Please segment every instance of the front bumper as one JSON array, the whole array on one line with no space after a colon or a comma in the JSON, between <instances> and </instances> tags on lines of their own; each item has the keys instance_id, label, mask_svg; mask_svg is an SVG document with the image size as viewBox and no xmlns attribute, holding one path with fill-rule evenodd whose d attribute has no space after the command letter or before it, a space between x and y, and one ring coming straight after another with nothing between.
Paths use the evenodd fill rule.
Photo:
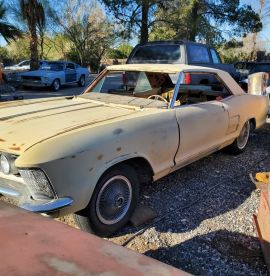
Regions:
<instances>
[{"instance_id":1,"label":"front bumper","mask_svg":"<svg viewBox=\"0 0 270 276\"><path fill-rule=\"evenodd\" d=\"M74 200L68 197L64 197L66 198L61 198L53 199L49 201L40 201L42 202L35 201L35 203L23 203L20 207L26 210L33 212L51 214L49 213L54 213L65 207L72 205L73 201Z\"/></svg>"},{"instance_id":2,"label":"front bumper","mask_svg":"<svg viewBox=\"0 0 270 276\"><path fill-rule=\"evenodd\" d=\"M40 213L44 213L49 215L56 216L58 211L73 204L73 199L69 197L57 198L53 199L35 200L31 199L30 193L27 187L22 178L12 175L5 175L0 172L0 194L9 198L12 198L18 201L18 205L22 208L29 211Z\"/></svg>"}]
</instances>

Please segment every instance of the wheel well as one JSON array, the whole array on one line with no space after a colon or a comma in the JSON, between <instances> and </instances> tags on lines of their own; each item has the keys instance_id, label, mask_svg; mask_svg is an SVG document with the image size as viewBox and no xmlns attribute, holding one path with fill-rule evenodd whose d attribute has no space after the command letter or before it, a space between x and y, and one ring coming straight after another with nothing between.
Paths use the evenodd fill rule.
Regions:
<instances>
[{"instance_id":1,"label":"wheel well","mask_svg":"<svg viewBox=\"0 0 270 276\"><path fill-rule=\"evenodd\" d=\"M61 82L60 78L55 78L52 83L53 84L55 80L58 80L60 85L61 83Z\"/></svg>"},{"instance_id":2,"label":"wheel well","mask_svg":"<svg viewBox=\"0 0 270 276\"><path fill-rule=\"evenodd\" d=\"M139 178L139 182L142 184L147 184L152 182L153 180L153 175L154 175L152 167L148 161L145 158L141 157L135 157L118 163L109 168L105 173L109 170L110 170L116 167L121 164L125 164L130 166L135 169L136 172Z\"/></svg>"},{"instance_id":3,"label":"wheel well","mask_svg":"<svg viewBox=\"0 0 270 276\"><path fill-rule=\"evenodd\" d=\"M251 129L252 131L256 129L256 122L255 118L251 118L249 121L251 125Z\"/></svg>"}]
</instances>

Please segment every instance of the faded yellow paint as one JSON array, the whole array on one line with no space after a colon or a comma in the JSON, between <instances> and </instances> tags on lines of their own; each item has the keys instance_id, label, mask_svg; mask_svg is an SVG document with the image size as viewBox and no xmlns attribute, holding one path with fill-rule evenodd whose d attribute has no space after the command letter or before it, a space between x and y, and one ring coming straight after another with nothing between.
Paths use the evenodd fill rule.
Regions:
<instances>
[{"instance_id":1,"label":"faded yellow paint","mask_svg":"<svg viewBox=\"0 0 270 276\"><path fill-rule=\"evenodd\" d=\"M78 211L86 207L100 178L108 169L117 164L135 158L141 158L149 163L153 171L153 180L156 180L179 168L226 146L234 141L238 136L245 122L251 119L255 119L257 128L265 123L268 106L268 101L264 97L245 94L228 73L214 69L183 65L120 65L110 66L107 70L121 71L122 70L176 73L181 71L212 72L218 74L230 89L233 95L221 101L211 101L182 107L168 108L168 104L164 102L140 98L98 93L86 93L80 96L19 101L0 105L0 151L19 155L14 164L20 168L41 168L48 176L59 198L69 196L74 200L74 204L60 211L59 215ZM7 182L7 176L0 174L0 186Z\"/></svg>"}]
</instances>

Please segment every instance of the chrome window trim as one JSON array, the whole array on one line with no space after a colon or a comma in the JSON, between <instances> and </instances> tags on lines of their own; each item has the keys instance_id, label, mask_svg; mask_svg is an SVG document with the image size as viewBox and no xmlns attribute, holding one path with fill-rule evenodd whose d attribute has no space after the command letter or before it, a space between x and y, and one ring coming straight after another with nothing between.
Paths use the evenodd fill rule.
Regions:
<instances>
[{"instance_id":1,"label":"chrome window trim","mask_svg":"<svg viewBox=\"0 0 270 276\"><path fill-rule=\"evenodd\" d=\"M181 71L178 78L177 82L175 86L173 96L170 101L169 105L169 109L174 109L175 102L179 91L180 87L183 82L184 78L184 73L185 72Z\"/></svg>"}]
</instances>

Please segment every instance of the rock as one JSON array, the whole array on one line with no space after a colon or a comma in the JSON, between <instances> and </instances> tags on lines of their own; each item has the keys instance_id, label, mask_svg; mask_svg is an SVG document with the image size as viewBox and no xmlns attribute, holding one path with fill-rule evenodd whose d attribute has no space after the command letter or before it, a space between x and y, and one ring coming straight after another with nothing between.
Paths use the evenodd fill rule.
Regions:
<instances>
[{"instance_id":1,"label":"rock","mask_svg":"<svg viewBox=\"0 0 270 276\"><path fill-rule=\"evenodd\" d=\"M152 209L149 207L141 205L139 205L135 210L130 220L133 226L137 227L152 220L156 217L157 217L157 213Z\"/></svg>"}]
</instances>

